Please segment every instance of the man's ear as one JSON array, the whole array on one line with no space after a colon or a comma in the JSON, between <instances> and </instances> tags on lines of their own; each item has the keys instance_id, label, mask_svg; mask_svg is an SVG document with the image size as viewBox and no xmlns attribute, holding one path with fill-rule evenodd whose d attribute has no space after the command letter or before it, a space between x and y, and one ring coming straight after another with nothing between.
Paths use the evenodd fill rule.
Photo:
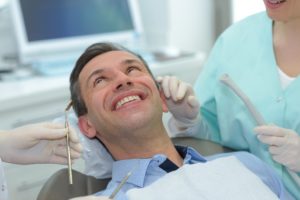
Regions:
<instances>
[{"instance_id":1,"label":"man's ear","mask_svg":"<svg viewBox=\"0 0 300 200\"><path fill-rule=\"evenodd\" d=\"M166 98L162 89L159 90L159 91L162 103L162 108L164 113L165 111L165 113L169 111L168 109L167 102Z\"/></svg>"},{"instance_id":2,"label":"man's ear","mask_svg":"<svg viewBox=\"0 0 300 200\"><path fill-rule=\"evenodd\" d=\"M80 129L80 130L83 134L89 138L94 138L96 136L97 132L95 128L88 118L87 116L80 116L78 119L78 125Z\"/></svg>"}]
</instances>

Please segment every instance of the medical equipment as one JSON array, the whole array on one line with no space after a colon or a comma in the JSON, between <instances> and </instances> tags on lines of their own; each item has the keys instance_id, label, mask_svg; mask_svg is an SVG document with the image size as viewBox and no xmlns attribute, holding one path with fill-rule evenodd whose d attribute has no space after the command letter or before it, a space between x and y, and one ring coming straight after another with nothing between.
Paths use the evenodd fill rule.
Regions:
<instances>
[{"instance_id":1,"label":"medical equipment","mask_svg":"<svg viewBox=\"0 0 300 200\"><path fill-rule=\"evenodd\" d=\"M83 159L85 168L83 173L89 176L92 176L98 179L109 178L111 178L113 158L111 156L107 151L105 147L100 143L98 139L94 138L93 139L89 138L82 133L79 128L78 123L78 117L77 117L72 109L70 109L68 113L68 118L69 126L73 128L77 134L81 143L83 147L83 151L81 156ZM53 120L54 123L65 123L65 116L63 115Z\"/></svg>"},{"instance_id":2,"label":"medical equipment","mask_svg":"<svg viewBox=\"0 0 300 200\"><path fill-rule=\"evenodd\" d=\"M42 4L38 4L33 0L29 0L25 2L21 0L12 0L10 5L12 16L12 20L18 46L18 57L21 63L26 65L31 64L33 69L42 74L47 75L55 75L63 73L69 74L81 52L90 44L101 41L111 41L133 45L139 42L141 33L144 31L141 22L141 15L139 9L139 2L135 0L114 1L106 0L101 1L101 3L97 0L91 0L88 5L83 1L78 1L70 6L68 0L52 1L46 1ZM74 23L73 17L81 19ZM110 17L105 17L109 9Z\"/></svg>"},{"instance_id":3,"label":"medical equipment","mask_svg":"<svg viewBox=\"0 0 300 200\"><path fill-rule=\"evenodd\" d=\"M66 137L66 147L68 159L68 172L69 180L69 184L73 184L72 167L71 157L70 150L70 137L69 139L70 128L68 118L68 112L72 105L72 101L70 101L67 106L65 110L65 128L67 132Z\"/></svg>"},{"instance_id":4,"label":"medical equipment","mask_svg":"<svg viewBox=\"0 0 300 200\"><path fill-rule=\"evenodd\" d=\"M256 110L254 106L250 100L242 91L233 81L229 76L228 74L224 74L220 77L220 81L226 85L235 92L245 104L247 108L250 112L258 125L264 125L266 124L263 118L260 113Z\"/></svg>"},{"instance_id":5,"label":"medical equipment","mask_svg":"<svg viewBox=\"0 0 300 200\"><path fill-rule=\"evenodd\" d=\"M131 171L128 172L126 176L122 179L120 183L112 193L109 197L111 199L113 199L115 197L122 187L126 182L132 174L133 172L137 167L138 166L134 167Z\"/></svg>"},{"instance_id":6,"label":"medical equipment","mask_svg":"<svg viewBox=\"0 0 300 200\"><path fill-rule=\"evenodd\" d=\"M250 113L251 113L257 124L258 125L267 125L265 121L261 115L255 108L251 101L233 81L228 74L224 74L220 77L220 81L226 85L235 92L236 95L240 97L240 98L245 104ZM297 184L298 185L300 186L300 178L297 174L297 173L292 171L287 168L286 169L289 174Z\"/></svg>"},{"instance_id":7,"label":"medical equipment","mask_svg":"<svg viewBox=\"0 0 300 200\"><path fill-rule=\"evenodd\" d=\"M112 193L109 197L111 199L113 199L120 190L122 187L126 182L131 175L133 173L131 172L132 171L128 172L128 174L124 177L120 183Z\"/></svg>"}]
</instances>

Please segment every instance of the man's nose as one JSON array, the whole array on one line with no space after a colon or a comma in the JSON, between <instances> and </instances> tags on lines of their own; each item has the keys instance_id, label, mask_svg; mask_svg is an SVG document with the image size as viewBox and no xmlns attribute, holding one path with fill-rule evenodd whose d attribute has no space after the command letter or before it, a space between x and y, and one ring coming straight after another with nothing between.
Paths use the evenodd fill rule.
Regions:
<instances>
[{"instance_id":1,"label":"man's nose","mask_svg":"<svg viewBox=\"0 0 300 200\"><path fill-rule=\"evenodd\" d=\"M120 90L131 86L133 85L133 83L130 77L129 77L125 74L119 74L117 78L116 90Z\"/></svg>"}]
</instances>

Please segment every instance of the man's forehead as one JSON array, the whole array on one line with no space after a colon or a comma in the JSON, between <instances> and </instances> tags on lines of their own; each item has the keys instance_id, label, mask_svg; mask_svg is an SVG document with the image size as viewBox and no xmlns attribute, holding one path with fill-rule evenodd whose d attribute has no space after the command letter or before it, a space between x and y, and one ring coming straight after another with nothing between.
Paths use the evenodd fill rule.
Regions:
<instances>
[{"instance_id":1,"label":"man's forehead","mask_svg":"<svg viewBox=\"0 0 300 200\"><path fill-rule=\"evenodd\" d=\"M131 53L126 51L110 51L96 56L87 63L84 68L91 65L97 65L97 66L101 65L105 66L117 64L122 64L122 63L126 64L129 60L136 61L142 63L142 62L138 57Z\"/></svg>"}]
</instances>

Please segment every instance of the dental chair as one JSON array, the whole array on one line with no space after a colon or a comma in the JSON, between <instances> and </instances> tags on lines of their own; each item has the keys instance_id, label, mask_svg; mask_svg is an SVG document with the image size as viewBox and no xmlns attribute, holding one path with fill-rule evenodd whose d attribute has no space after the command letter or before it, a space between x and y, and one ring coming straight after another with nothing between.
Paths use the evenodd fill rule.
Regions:
<instances>
[{"instance_id":1,"label":"dental chair","mask_svg":"<svg viewBox=\"0 0 300 200\"><path fill-rule=\"evenodd\" d=\"M74 197L90 195L106 188L106 186L111 179L97 179L91 176L85 175L77 171L73 170L73 185L69 185L68 180L68 169L61 169L51 176L44 185L38 195L37 200L66 200ZM232 150L210 141L193 138L183 137L179 138L172 138L173 143L184 146L188 146L192 147L202 154L202 155L207 156L219 153L228 152L232 151Z\"/></svg>"}]
</instances>

